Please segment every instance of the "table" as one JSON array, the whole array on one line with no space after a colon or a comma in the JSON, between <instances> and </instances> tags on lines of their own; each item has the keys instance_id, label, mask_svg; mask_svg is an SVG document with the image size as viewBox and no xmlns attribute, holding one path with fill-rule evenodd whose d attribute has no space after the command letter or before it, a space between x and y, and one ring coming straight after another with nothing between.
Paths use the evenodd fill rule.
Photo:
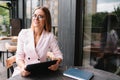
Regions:
<instances>
[{"instance_id":1,"label":"table","mask_svg":"<svg viewBox=\"0 0 120 80\"><path fill-rule=\"evenodd\" d=\"M8 50L5 45L7 43L11 44L12 45L17 45L17 42L13 41L12 41L14 37L7 37L9 38L5 37L5 38L0 37L0 54L2 54L3 59L2 57L3 66L5 66L4 57L5 52L7 56L6 58L8 58L8 54L9 52L12 53L14 51L8 51Z\"/></svg>"},{"instance_id":2,"label":"table","mask_svg":"<svg viewBox=\"0 0 120 80\"><path fill-rule=\"evenodd\" d=\"M100 59L104 60L103 61L104 66L103 64L104 69L107 69L106 66L105 66L108 59L109 57L109 59L113 57L114 59L115 60L116 59L116 64L114 63L112 63L118 67L120 66L120 47L117 47L117 51L119 52L115 53L115 54L109 51L102 52L100 46L100 45L95 46L97 45L90 45L92 46L89 45L84 47L83 46L83 51L87 53L90 53L90 63L92 66L96 66L94 65L98 64L98 60ZM111 69L111 68L110 67L110 69ZM115 58L114 58L114 57L115 57Z\"/></svg>"},{"instance_id":3,"label":"table","mask_svg":"<svg viewBox=\"0 0 120 80\"><path fill-rule=\"evenodd\" d=\"M7 49L5 48L5 44L6 42L10 42L10 39L6 40L0 40L0 55L1 53L3 58L2 59L3 63L3 67L5 65L4 60L4 54L7 53Z\"/></svg>"},{"instance_id":4,"label":"table","mask_svg":"<svg viewBox=\"0 0 120 80\"><path fill-rule=\"evenodd\" d=\"M69 68L71 67L60 67L59 70L51 73L47 73L45 74L41 72L43 74L36 75L25 77L21 77L21 75L17 75L8 79L9 80L76 80L65 76L63 76L63 72ZM86 70L90 72L94 73L94 77L90 80L120 80L120 76L116 75L112 73L101 70L91 68L79 67L77 66L75 67L83 70Z\"/></svg>"},{"instance_id":5,"label":"table","mask_svg":"<svg viewBox=\"0 0 120 80\"><path fill-rule=\"evenodd\" d=\"M10 37L6 36L2 36L1 38L0 36L0 40L11 40L11 39L16 41L17 40L17 36L8 36Z\"/></svg>"}]
</instances>

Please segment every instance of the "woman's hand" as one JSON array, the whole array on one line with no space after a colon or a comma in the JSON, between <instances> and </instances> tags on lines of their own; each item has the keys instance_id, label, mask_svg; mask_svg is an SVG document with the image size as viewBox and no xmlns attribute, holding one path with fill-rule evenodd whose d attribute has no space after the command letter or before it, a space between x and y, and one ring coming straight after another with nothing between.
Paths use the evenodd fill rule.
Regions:
<instances>
[{"instance_id":1,"label":"woman's hand","mask_svg":"<svg viewBox=\"0 0 120 80\"><path fill-rule=\"evenodd\" d=\"M26 71L25 68L26 67L24 61L22 60L18 60L16 61L18 65L20 68L21 76L25 76L23 77L30 75L30 72Z\"/></svg>"},{"instance_id":2,"label":"woman's hand","mask_svg":"<svg viewBox=\"0 0 120 80\"><path fill-rule=\"evenodd\" d=\"M26 71L25 68L22 68L21 71L21 76L25 77L31 74L29 73L31 72Z\"/></svg>"},{"instance_id":3,"label":"woman's hand","mask_svg":"<svg viewBox=\"0 0 120 80\"><path fill-rule=\"evenodd\" d=\"M56 64L52 65L49 67L47 68L54 71L56 71L59 67L59 65L62 60L63 59L57 59L57 60Z\"/></svg>"}]
</instances>

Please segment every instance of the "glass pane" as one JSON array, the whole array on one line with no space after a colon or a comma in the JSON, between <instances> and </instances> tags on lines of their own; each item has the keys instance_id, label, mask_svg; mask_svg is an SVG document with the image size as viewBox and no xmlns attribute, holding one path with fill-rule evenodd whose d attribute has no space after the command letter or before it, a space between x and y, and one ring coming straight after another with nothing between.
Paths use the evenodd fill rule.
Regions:
<instances>
[{"instance_id":1,"label":"glass pane","mask_svg":"<svg viewBox=\"0 0 120 80\"><path fill-rule=\"evenodd\" d=\"M40 6L40 0L31 0L32 2L32 13L33 11L35 8L35 7Z\"/></svg>"},{"instance_id":2,"label":"glass pane","mask_svg":"<svg viewBox=\"0 0 120 80\"><path fill-rule=\"evenodd\" d=\"M9 9L9 7L12 7L8 5L12 4L11 3L11 1L0 1L0 37L3 36L11 35L10 34L10 27L9 29L10 25L10 21L11 13Z\"/></svg>"},{"instance_id":3,"label":"glass pane","mask_svg":"<svg viewBox=\"0 0 120 80\"><path fill-rule=\"evenodd\" d=\"M55 35L57 36L58 30L57 32L58 28L58 0L43 0L43 5L49 8L51 14L52 22L52 29Z\"/></svg>"},{"instance_id":4,"label":"glass pane","mask_svg":"<svg viewBox=\"0 0 120 80\"><path fill-rule=\"evenodd\" d=\"M30 27L31 19L31 0L27 0L26 3L26 26L24 27L28 27L26 28Z\"/></svg>"},{"instance_id":5,"label":"glass pane","mask_svg":"<svg viewBox=\"0 0 120 80\"><path fill-rule=\"evenodd\" d=\"M119 58L116 56L115 56L118 52L117 53L119 46L119 40L120 28L120 0L85 0L85 16L84 23L85 21L84 28L84 48L83 46L84 55L83 66L91 67L101 69L112 72L116 72L115 71L119 64L118 63L120 62L117 62ZM112 67L112 71L111 69ZM114 35L116 36L113 36ZM114 58L113 56L114 55Z\"/></svg>"},{"instance_id":6,"label":"glass pane","mask_svg":"<svg viewBox=\"0 0 120 80\"><path fill-rule=\"evenodd\" d=\"M29 28L31 24L31 19L32 13L35 8L35 7L39 6L39 1L41 0L26 0L26 26L25 27Z\"/></svg>"}]
</instances>

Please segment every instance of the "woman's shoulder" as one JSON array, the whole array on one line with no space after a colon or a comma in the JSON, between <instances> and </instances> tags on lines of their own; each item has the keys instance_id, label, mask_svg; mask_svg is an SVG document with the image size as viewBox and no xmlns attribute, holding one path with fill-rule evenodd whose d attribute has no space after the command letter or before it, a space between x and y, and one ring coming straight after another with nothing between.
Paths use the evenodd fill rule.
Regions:
<instances>
[{"instance_id":1,"label":"woman's shoulder","mask_svg":"<svg viewBox=\"0 0 120 80\"><path fill-rule=\"evenodd\" d=\"M21 29L20 33L18 34L21 35L25 35L29 33L30 29Z\"/></svg>"},{"instance_id":2,"label":"woman's shoulder","mask_svg":"<svg viewBox=\"0 0 120 80\"><path fill-rule=\"evenodd\" d=\"M30 31L30 29L21 29L21 32L26 32Z\"/></svg>"},{"instance_id":3,"label":"woman's shoulder","mask_svg":"<svg viewBox=\"0 0 120 80\"><path fill-rule=\"evenodd\" d=\"M44 34L44 38L46 38L51 41L55 41L57 38L54 34L53 32L45 32Z\"/></svg>"},{"instance_id":4,"label":"woman's shoulder","mask_svg":"<svg viewBox=\"0 0 120 80\"><path fill-rule=\"evenodd\" d=\"M54 36L53 32L48 32L44 31L44 35L51 37Z\"/></svg>"}]
</instances>

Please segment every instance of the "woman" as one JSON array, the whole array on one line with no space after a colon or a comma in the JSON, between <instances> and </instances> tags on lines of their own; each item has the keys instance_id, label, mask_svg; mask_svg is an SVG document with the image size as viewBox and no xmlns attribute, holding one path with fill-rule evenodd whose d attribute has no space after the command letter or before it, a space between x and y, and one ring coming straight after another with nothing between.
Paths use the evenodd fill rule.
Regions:
<instances>
[{"instance_id":1,"label":"woman","mask_svg":"<svg viewBox=\"0 0 120 80\"><path fill-rule=\"evenodd\" d=\"M62 54L57 44L57 42L53 34L52 32L51 34L51 16L49 10L45 7L37 7L34 11L33 13L31 27L30 29L25 29L21 30L21 31L18 36L18 41L16 57L16 62L18 66L14 71L13 76L17 74L20 74L20 72L22 76L27 76L31 73L25 70L26 65L36 63L45 62L47 57L47 52L51 50L54 55L54 59L58 59L57 60L56 64L52 65L49 67L47 68L54 71L58 69L59 65L63 58Z\"/></svg>"}]
</instances>

